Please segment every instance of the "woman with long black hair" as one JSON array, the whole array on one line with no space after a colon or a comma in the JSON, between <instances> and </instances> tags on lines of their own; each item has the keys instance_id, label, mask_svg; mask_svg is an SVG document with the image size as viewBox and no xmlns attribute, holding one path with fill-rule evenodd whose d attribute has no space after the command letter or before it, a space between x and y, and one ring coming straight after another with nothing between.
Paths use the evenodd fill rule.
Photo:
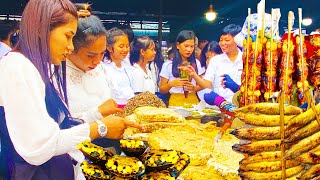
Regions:
<instances>
[{"instance_id":1,"label":"woman with long black hair","mask_svg":"<svg viewBox=\"0 0 320 180\"><path fill-rule=\"evenodd\" d=\"M186 64L189 64L194 67L199 75L203 74L201 66L199 61L195 57L195 35L193 31L183 30L178 35L176 41L176 48L174 53L174 57L172 61L168 61L164 63L160 74L161 78L160 83L160 93L164 94L170 92L171 95L169 99L169 106L183 106L187 105L188 106L192 104L197 104L199 101L195 93L195 87L196 83L193 79L189 79L185 77L181 77L179 66ZM184 95L186 91L189 95Z\"/></svg>"}]
</instances>

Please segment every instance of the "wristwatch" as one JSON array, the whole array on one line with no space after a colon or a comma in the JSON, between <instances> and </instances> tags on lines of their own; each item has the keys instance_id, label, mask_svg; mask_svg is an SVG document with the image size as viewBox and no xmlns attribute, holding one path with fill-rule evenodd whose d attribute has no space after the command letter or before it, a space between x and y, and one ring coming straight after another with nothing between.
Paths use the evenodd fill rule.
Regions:
<instances>
[{"instance_id":1,"label":"wristwatch","mask_svg":"<svg viewBox=\"0 0 320 180\"><path fill-rule=\"evenodd\" d=\"M108 130L106 126L102 121L98 120L96 120L96 121L98 125L98 132L101 137L105 137L107 133Z\"/></svg>"}]
</instances>

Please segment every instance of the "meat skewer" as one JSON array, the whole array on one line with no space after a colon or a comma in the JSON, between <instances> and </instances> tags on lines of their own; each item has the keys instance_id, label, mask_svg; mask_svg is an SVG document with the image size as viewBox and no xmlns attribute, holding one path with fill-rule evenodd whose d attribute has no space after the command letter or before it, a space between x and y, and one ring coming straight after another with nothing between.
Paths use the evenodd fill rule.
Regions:
<instances>
[{"instance_id":1,"label":"meat skewer","mask_svg":"<svg viewBox=\"0 0 320 180\"><path fill-rule=\"evenodd\" d=\"M292 40L292 35L291 30L292 28L294 15L292 11L289 11L288 18L288 29L287 38L288 39L284 38L282 47L283 55L281 59L281 66L280 64L281 73L279 82L279 86L280 90L284 92L285 96L285 102L289 104L290 104L291 100L290 96L291 94L293 82L292 81L292 77L294 66L294 58L293 54L294 48L294 44Z\"/></svg>"},{"instance_id":2,"label":"meat skewer","mask_svg":"<svg viewBox=\"0 0 320 180\"><path fill-rule=\"evenodd\" d=\"M307 89L309 85L309 83L307 79L308 75L308 68L306 60L307 50L306 45L304 42L304 37L302 34L301 28L302 18L302 9L300 8L298 9L299 17L299 35L296 39L296 43L297 47L296 49L296 53L298 57L298 61L297 65L298 71L298 80L297 84L298 90L299 95L298 98L300 105L307 101L306 100L304 93Z\"/></svg>"}]
</instances>

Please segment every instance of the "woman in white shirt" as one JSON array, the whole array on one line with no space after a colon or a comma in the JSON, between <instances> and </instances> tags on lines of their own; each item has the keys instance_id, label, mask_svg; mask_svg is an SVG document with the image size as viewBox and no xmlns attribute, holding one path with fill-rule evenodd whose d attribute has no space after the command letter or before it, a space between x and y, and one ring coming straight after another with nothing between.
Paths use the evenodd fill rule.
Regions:
<instances>
[{"instance_id":1,"label":"woman in white shirt","mask_svg":"<svg viewBox=\"0 0 320 180\"><path fill-rule=\"evenodd\" d=\"M135 93L139 93L148 91L152 93L155 93L155 85L151 72L147 67L147 65L149 62L154 60L156 52L155 49L155 45L152 39L146 36L141 36L143 37L139 37L135 38L131 44L130 58L130 62L133 66L134 67L131 75L131 85L132 89Z\"/></svg>"},{"instance_id":2,"label":"woman in white shirt","mask_svg":"<svg viewBox=\"0 0 320 180\"><path fill-rule=\"evenodd\" d=\"M160 74L161 78L160 83L160 93L166 93L170 92L171 95L169 101L169 106L188 106L192 104L197 104L199 101L195 92L195 87L196 83L193 79L189 79L184 77L180 79L180 71L178 67L179 65L187 63L194 67L200 76L203 72L199 61L195 59L195 34L191 31L184 30L179 33L176 40L176 45L177 49L175 49L173 61L168 61L164 63ZM183 94L188 91L188 95Z\"/></svg>"},{"instance_id":3,"label":"woman in white shirt","mask_svg":"<svg viewBox=\"0 0 320 180\"><path fill-rule=\"evenodd\" d=\"M127 66L123 61L126 57L130 50L129 41L127 35L121 30L117 28L113 28L107 31L107 50L105 55L107 59L104 64L107 70L106 72L106 76L109 86L111 89L111 97L118 103L119 107L123 107L127 104L128 100L134 96L134 93L131 87L131 83L130 76L132 71L132 67Z\"/></svg>"},{"instance_id":4,"label":"woman in white shirt","mask_svg":"<svg viewBox=\"0 0 320 180\"><path fill-rule=\"evenodd\" d=\"M106 70L104 66L101 62L104 56L106 49L106 31L101 21L97 16L90 15L90 11L86 16L78 18L78 27L77 32L73 39L74 50L67 58L66 66L67 86L67 90L69 106L69 110L72 116L78 118L82 119L86 122L89 123L115 113L122 112L124 111L122 109L117 107L117 103L111 98L111 92L105 77ZM100 138L92 142L103 147L114 147L118 153L121 153L119 140ZM77 8L81 10L88 8L88 4L77 4Z\"/></svg>"},{"instance_id":5,"label":"woman in white shirt","mask_svg":"<svg viewBox=\"0 0 320 180\"><path fill-rule=\"evenodd\" d=\"M106 70L104 66L101 62L103 60L106 49L106 31L101 21L97 16L92 15L90 13L85 16L78 19L78 27L77 32L73 39L74 50L67 58L66 64L67 88L69 106L69 110L73 117L79 118L89 123L97 119L101 119L106 116L119 112L122 112L122 109L118 108L114 100L111 99L111 93L105 76ZM77 8L80 9L89 8L84 4L77 4Z\"/></svg>"},{"instance_id":6,"label":"woman in white shirt","mask_svg":"<svg viewBox=\"0 0 320 180\"><path fill-rule=\"evenodd\" d=\"M92 140L102 136L112 138L121 138L124 130L129 125L140 126L119 117L111 116L104 118L100 122L84 123L70 128L71 120L68 109L63 100L64 94L59 93L56 89L53 78L56 76L61 80L60 73L52 72L51 67L52 64L59 66L63 60L73 49L72 39L77 30L77 11L74 5L68 0L30 0L27 5L23 13L21 21L20 38L16 48L6 56L0 60L0 106L4 106L4 112L0 113L1 129L1 145L5 151L1 151L1 157L5 159L5 164L1 164L1 168L8 169L8 174L6 178L27 180L32 179L39 179L43 180L52 179L77 179L80 174L79 164L73 170L73 164L69 155L77 150L77 145L87 139ZM62 124L67 128L69 124L69 129L60 129ZM98 127L104 127L110 130L102 129L98 130ZM63 87L58 89L63 89L64 84L57 83Z\"/></svg>"}]
</instances>

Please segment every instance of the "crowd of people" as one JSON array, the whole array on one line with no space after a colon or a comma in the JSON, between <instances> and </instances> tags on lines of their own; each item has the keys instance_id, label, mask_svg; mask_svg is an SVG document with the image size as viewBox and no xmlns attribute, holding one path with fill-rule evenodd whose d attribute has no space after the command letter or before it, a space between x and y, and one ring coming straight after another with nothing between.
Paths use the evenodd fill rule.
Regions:
<instances>
[{"instance_id":1,"label":"crowd of people","mask_svg":"<svg viewBox=\"0 0 320 180\"><path fill-rule=\"evenodd\" d=\"M158 43L148 36L133 37L133 33L128 26L119 26L106 30L100 19L91 13L90 8L87 4L74 4L67 0L30 0L24 10L19 28L14 24L5 23L8 27L4 33L1 23L0 46L0 115L0 124L1 152L0 163L1 175L8 179L83 179L79 164L83 161L83 156L77 149L77 144L88 139L100 145L115 147L119 153L119 142L126 127L144 128L139 124L113 115L121 112L128 101L137 94L148 91L155 94L170 106L183 106L187 104L196 104L202 101L230 110L235 107L232 103L232 96L239 88L241 80L242 64L242 53L233 39L242 30L239 26L232 24L225 27L219 41L199 41L194 32L189 30L184 30L179 33L173 46L167 51L169 59L164 60Z\"/></svg>"}]
</instances>

